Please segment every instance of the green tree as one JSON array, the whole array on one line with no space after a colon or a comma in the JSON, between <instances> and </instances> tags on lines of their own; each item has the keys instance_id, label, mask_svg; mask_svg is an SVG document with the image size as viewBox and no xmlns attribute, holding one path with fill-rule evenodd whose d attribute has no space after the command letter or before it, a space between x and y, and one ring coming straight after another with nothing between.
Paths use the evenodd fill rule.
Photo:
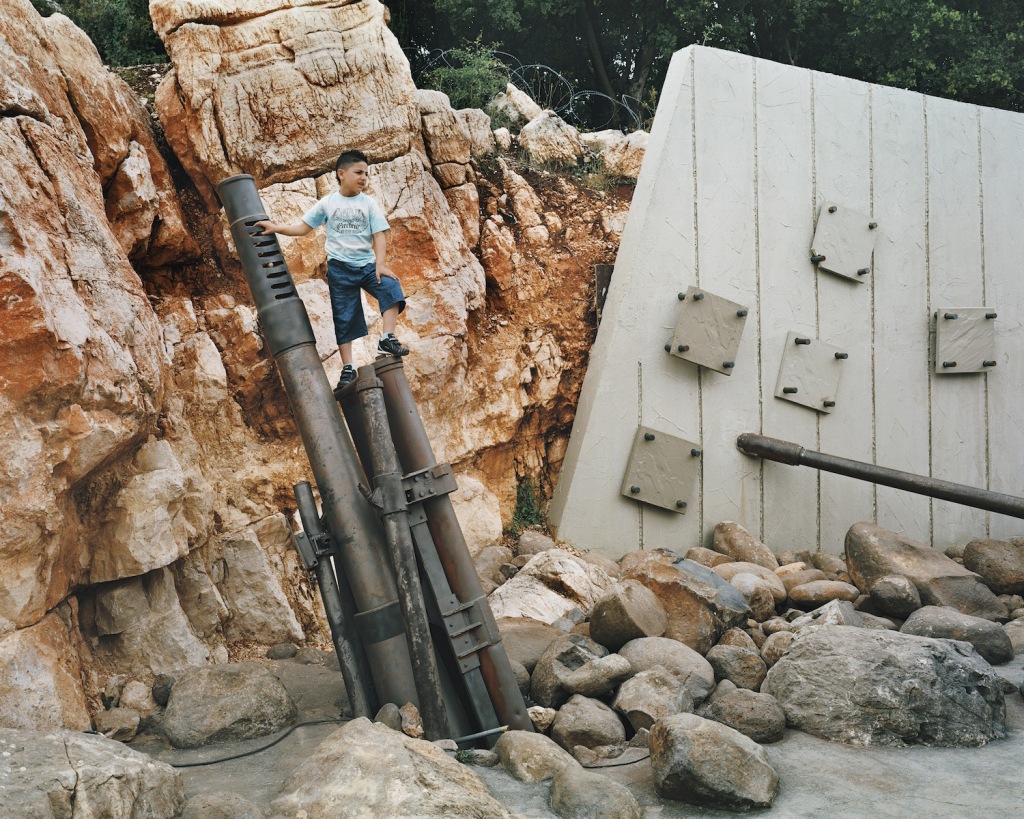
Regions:
<instances>
[{"instance_id":1,"label":"green tree","mask_svg":"<svg viewBox=\"0 0 1024 819\"><path fill-rule=\"evenodd\" d=\"M41 14L48 14L58 11L64 13L89 36L104 62L109 65L122 66L166 62L167 58L162 44L153 29L148 7L148 0L62 0L58 3L50 0L31 0Z\"/></svg>"}]
</instances>

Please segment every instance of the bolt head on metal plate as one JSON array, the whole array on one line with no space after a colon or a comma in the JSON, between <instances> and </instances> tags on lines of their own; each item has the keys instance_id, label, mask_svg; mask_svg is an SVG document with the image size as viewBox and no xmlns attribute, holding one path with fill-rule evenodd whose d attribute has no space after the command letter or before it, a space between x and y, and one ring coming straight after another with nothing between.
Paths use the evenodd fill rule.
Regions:
<instances>
[{"instance_id":1,"label":"bolt head on metal plate","mask_svg":"<svg viewBox=\"0 0 1024 819\"><path fill-rule=\"evenodd\" d=\"M990 308L950 308L938 309L935 314L935 372L943 375L987 372L996 366L996 319L998 314Z\"/></svg>"},{"instance_id":2,"label":"bolt head on metal plate","mask_svg":"<svg viewBox=\"0 0 1024 819\"><path fill-rule=\"evenodd\" d=\"M790 332L787 337L774 397L802 405L822 413L830 413L835 408L840 378L847 357L845 351L804 334Z\"/></svg>"},{"instance_id":3,"label":"bolt head on metal plate","mask_svg":"<svg viewBox=\"0 0 1024 819\"><path fill-rule=\"evenodd\" d=\"M878 225L868 216L836 203L824 202L820 208L810 253L819 268L846 278L862 283L870 278L872 257Z\"/></svg>"},{"instance_id":4,"label":"bolt head on metal plate","mask_svg":"<svg viewBox=\"0 0 1024 819\"><path fill-rule=\"evenodd\" d=\"M700 288L690 287L678 307L677 321L671 345L667 348L672 355L727 375L733 373L749 308L708 292Z\"/></svg>"},{"instance_id":5,"label":"bolt head on metal plate","mask_svg":"<svg viewBox=\"0 0 1024 819\"><path fill-rule=\"evenodd\" d=\"M628 498L665 509L677 514L685 514L701 465L701 445L650 427L640 426L637 430L621 487L621 494Z\"/></svg>"}]
</instances>

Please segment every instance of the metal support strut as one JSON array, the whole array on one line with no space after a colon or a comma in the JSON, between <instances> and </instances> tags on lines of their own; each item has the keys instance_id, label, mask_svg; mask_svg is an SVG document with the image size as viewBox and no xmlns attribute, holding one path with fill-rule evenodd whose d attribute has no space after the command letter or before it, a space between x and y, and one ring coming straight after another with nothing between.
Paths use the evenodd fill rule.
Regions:
<instances>
[{"instance_id":1,"label":"metal support strut","mask_svg":"<svg viewBox=\"0 0 1024 819\"><path fill-rule=\"evenodd\" d=\"M745 454L790 465L801 465L965 505L1024 519L1024 498L977 488L808 450L798 444L752 433L742 433L737 440L737 448Z\"/></svg>"}]
</instances>

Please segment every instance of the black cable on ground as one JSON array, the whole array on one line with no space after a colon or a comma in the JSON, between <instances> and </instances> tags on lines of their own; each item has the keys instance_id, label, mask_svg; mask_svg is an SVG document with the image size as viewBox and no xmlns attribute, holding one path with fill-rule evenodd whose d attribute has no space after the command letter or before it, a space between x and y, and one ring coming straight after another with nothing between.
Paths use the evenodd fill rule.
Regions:
<instances>
[{"instance_id":1,"label":"black cable on ground","mask_svg":"<svg viewBox=\"0 0 1024 819\"><path fill-rule=\"evenodd\" d=\"M338 717L304 721L297 723L289 728L282 734L270 742L258 748L216 759L201 762L181 763L167 762L172 768L191 768L212 765L247 757L264 751L274 746L291 734L297 728L313 725L324 724L338 724L347 723L351 719Z\"/></svg>"}]
</instances>

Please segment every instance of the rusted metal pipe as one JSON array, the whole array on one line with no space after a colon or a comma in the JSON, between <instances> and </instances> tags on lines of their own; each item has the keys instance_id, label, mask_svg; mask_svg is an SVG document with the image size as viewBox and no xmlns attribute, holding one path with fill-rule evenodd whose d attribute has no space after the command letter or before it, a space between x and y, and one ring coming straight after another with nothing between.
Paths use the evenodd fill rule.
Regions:
<instances>
[{"instance_id":1,"label":"rusted metal pipe","mask_svg":"<svg viewBox=\"0 0 1024 819\"><path fill-rule=\"evenodd\" d=\"M495 713L501 723L515 730L534 731L533 727L491 611L484 594L451 501L446 493L423 502L429 529L452 591L462 601L480 601L478 608L487 632L495 636L495 642L479 650L480 670ZM374 366L382 384L392 435L401 465L406 474L432 469L437 463L400 360L395 358L381 358Z\"/></svg>"},{"instance_id":2,"label":"rusted metal pipe","mask_svg":"<svg viewBox=\"0 0 1024 819\"><path fill-rule=\"evenodd\" d=\"M1024 519L1024 498L1000 493L830 455L806 449L798 444L752 433L743 433L737 439L737 447L745 454L790 465L801 465L965 505Z\"/></svg>"},{"instance_id":3,"label":"rusted metal pipe","mask_svg":"<svg viewBox=\"0 0 1024 819\"><path fill-rule=\"evenodd\" d=\"M419 698L419 708L427 739L433 740L450 737L450 731L428 621L407 514L408 509L400 465L393 444L383 397L382 386L372 366L360 367L355 387L361 406L364 429L368 434L374 490L381 508L381 517L394 571L409 652L412 660L415 683Z\"/></svg>"},{"instance_id":4,"label":"rusted metal pipe","mask_svg":"<svg viewBox=\"0 0 1024 819\"><path fill-rule=\"evenodd\" d=\"M418 704L410 659L400 616L395 585L387 557L383 528L376 512L357 487L365 479L318 354L309 316L297 292L275 236L263 234L254 222L267 219L252 176L239 174L222 181L217 188L257 311L264 340L274 357L319 490L325 517L358 612L354 617L366 652L376 692L382 702Z\"/></svg>"}]
</instances>

